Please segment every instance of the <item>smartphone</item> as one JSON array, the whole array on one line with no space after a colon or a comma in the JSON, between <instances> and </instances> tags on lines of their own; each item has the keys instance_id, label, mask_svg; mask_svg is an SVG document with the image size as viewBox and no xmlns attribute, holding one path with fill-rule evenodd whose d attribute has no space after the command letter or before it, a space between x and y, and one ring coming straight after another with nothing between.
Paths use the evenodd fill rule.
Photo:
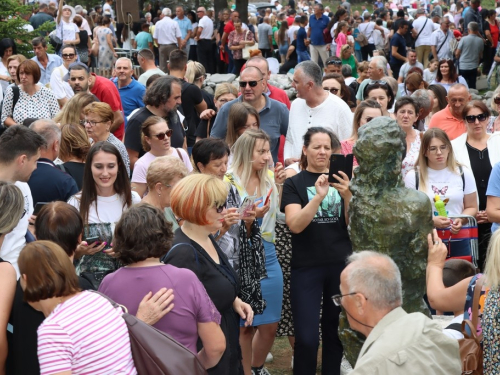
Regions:
<instances>
[{"instance_id":1,"label":"smartphone","mask_svg":"<svg viewBox=\"0 0 500 375\"><path fill-rule=\"evenodd\" d=\"M256 196L246 196L241 206L239 207L237 212L241 215L246 217L246 213L252 209L254 204L255 204Z\"/></svg>"},{"instance_id":2,"label":"smartphone","mask_svg":"<svg viewBox=\"0 0 500 375\"><path fill-rule=\"evenodd\" d=\"M353 163L353 154L344 155L342 154L332 154L330 158L330 165L329 169L328 182L334 182L334 183L338 182L333 176L333 174L340 176L339 171L343 172L347 175L349 179L352 177Z\"/></svg>"},{"instance_id":3,"label":"smartphone","mask_svg":"<svg viewBox=\"0 0 500 375\"><path fill-rule=\"evenodd\" d=\"M271 194L273 190L272 186L268 193L265 200L264 205L264 206L267 205L270 199Z\"/></svg>"},{"instance_id":4,"label":"smartphone","mask_svg":"<svg viewBox=\"0 0 500 375\"><path fill-rule=\"evenodd\" d=\"M89 237L84 240L86 241L88 245L92 245L93 244L99 240L99 236L92 236L94 237Z\"/></svg>"},{"instance_id":5,"label":"smartphone","mask_svg":"<svg viewBox=\"0 0 500 375\"><path fill-rule=\"evenodd\" d=\"M36 216L44 206L48 204L50 202L37 202L34 209L33 214L34 215Z\"/></svg>"}]
</instances>

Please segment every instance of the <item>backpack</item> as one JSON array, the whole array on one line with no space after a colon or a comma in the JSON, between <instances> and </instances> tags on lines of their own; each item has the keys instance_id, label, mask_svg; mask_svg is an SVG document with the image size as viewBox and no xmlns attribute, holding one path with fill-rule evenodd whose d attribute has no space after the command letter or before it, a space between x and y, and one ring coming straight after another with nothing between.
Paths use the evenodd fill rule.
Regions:
<instances>
[{"instance_id":1,"label":"backpack","mask_svg":"<svg viewBox=\"0 0 500 375\"><path fill-rule=\"evenodd\" d=\"M464 320L462 323L462 332L464 338L458 340L461 363L462 363L462 374L475 375L483 375L483 350L481 344L482 338L482 334L478 336L477 333L477 325L479 310L479 300L484 280L484 276L477 280L474 290L472 309L476 312L472 316L472 320Z\"/></svg>"},{"instance_id":2,"label":"backpack","mask_svg":"<svg viewBox=\"0 0 500 375\"><path fill-rule=\"evenodd\" d=\"M129 314L124 306L119 305L108 297L98 292L93 291L109 301L115 309L120 308L125 310L122 316L127 326L129 334L132 354L135 366L139 375L207 375L206 371L196 355L175 340L167 334L157 329L138 319L133 315Z\"/></svg>"},{"instance_id":3,"label":"backpack","mask_svg":"<svg viewBox=\"0 0 500 375\"><path fill-rule=\"evenodd\" d=\"M325 43L327 44L331 44L333 41L333 36L332 38L331 33L327 26L323 31L323 38Z\"/></svg>"}]
</instances>

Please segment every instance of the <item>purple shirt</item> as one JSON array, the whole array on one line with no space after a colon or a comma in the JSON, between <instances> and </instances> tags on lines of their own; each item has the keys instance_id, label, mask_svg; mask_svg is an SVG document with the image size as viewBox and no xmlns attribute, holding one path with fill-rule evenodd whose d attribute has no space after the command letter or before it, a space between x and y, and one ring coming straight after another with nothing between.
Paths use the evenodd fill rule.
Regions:
<instances>
[{"instance_id":1,"label":"purple shirt","mask_svg":"<svg viewBox=\"0 0 500 375\"><path fill-rule=\"evenodd\" d=\"M194 273L187 269L183 269L170 265L159 265L148 267L124 267L106 276L99 287L99 291L106 295L119 304L126 306L130 314L136 315L138 307L144 296L150 291L154 294L163 287L174 290L174 308L153 326L168 334L196 354L196 345L198 337L197 323L215 322L220 325L221 317L202 284Z\"/></svg>"}]
</instances>

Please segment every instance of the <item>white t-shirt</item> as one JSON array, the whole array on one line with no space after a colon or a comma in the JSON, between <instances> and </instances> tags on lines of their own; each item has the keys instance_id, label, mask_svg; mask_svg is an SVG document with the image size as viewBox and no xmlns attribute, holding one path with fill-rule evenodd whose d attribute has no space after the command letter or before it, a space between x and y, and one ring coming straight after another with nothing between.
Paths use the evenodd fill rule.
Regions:
<instances>
[{"instance_id":1,"label":"white t-shirt","mask_svg":"<svg viewBox=\"0 0 500 375\"><path fill-rule=\"evenodd\" d=\"M146 152L142 157L138 159L134 166L131 182L140 183L146 183L147 171L150 165L156 158L151 152ZM192 165L190 161L189 156L185 150L181 148L177 148L182 156L182 160L189 172L191 172L193 169ZM171 148L169 156L179 157L179 156L175 148Z\"/></svg>"},{"instance_id":2,"label":"white t-shirt","mask_svg":"<svg viewBox=\"0 0 500 375\"><path fill-rule=\"evenodd\" d=\"M103 14L107 12L109 12L111 15L111 19L114 20L115 18L114 10L112 8L110 4L105 3L103 6Z\"/></svg>"},{"instance_id":3,"label":"white t-shirt","mask_svg":"<svg viewBox=\"0 0 500 375\"><path fill-rule=\"evenodd\" d=\"M376 22L371 22L366 23L362 23L358 26L358 30L366 36L369 44L375 44L374 39L374 32L376 24L375 23Z\"/></svg>"},{"instance_id":4,"label":"white t-shirt","mask_svg":"<svg viewBox=\"0 0 500 375\"><path fill-rule=\"evenodd\" d=\"M96 203L91 204L89 209L88 222L89 224L100 223L110 223L112 231L114 231L114 226L120 219L124 210L127 208L124 204L124 198L117 194L107 197L97 196L97 211L96 208ZM67 203L80 210L80 200L81 194L76 194L69 199ZM132 204L140 203L141 199L137 192L132 191Z\"/></svg>"},{"instance_id":5,"label":"white t-shirt","mask_svg":"<svg viewBox=\"0 0 500 375\"><path fill-rule=\"evenodd\" d=\"M128 50L132 49L131 42L131 40L135 40L135 35L133 31L131 30L130 29L129 38L125 41L123 41L123 49Z\"/></svg>"},{"instance_id":6,"label":"white t-shirt","mask_svg":"<svg viewBox=\"0 0 500 375\"><path fill-rule=\"evenodd\" d=\"M64 41L71 40L75 40L76 38L76 33L79 33L79 30L76 24L71 22L67 23L65 22L61 19L56 31L56 36L61 37L61 34L62 36L62 40ZM61 33L61 27L62 28L62 35Z\"/></svg>"},{"instance_id":7,"label":"white t-shirt","mask_svg":"<svg viewBox=\"0 0 500 375\"><path fill-rule=\"evenodd\" d=\"M443 329L443 333L447 336L453 339L459 340L464 338L463 334L457 330L453 329L445 329L447 328ZM452 319L449 323L449 325L456 323L457 323L461 324L464 319L464 314L460 314Z\"/></svg>"},{"instance_id":8,"label":"white t-shirt","mask_svg":"<svg viewBox=\"0 0 500 375\"><path fill-rule=\"evenodd\" d=\"M435 194L439 196L444 203L445 198L449 200L445 207L449 217L457 215L462 215L464 208L464 196L476 192L476 186L473 174L469 169L463 166L463 174L465 183L465 187L461 176L458 170L455 174L448 168L441 170L435 170L428 167L428 180L426 184L426 193L431 201L433 210L433 216L438 216L434 203ZM415 189L415 173L409 172L404 179L406 187Z\"/></svg>"},{"instance_id":9,"label":"white t-shirt","mask_svg":"<svg viewBox=\"0 0 500 375\"><path fill-rule=\"evenodd\" d=\"M289 43L290 45L292 41L293 43L294 37L294 32L299 30L300 26L296 25L291 25L293 26L290 26L287 32L287 34L289 41Z\"/></svg>"},{"instance_id":10,"label":"white t-shirt","mask_svg":"<svg viewBox=\"0 0 500 375\"><path fill-rule=\"evenodd\" d=\"M415 20L413 22L413 26L417 33L417 36L420 32L420 34L415 42L415 46L418 47L422 45L426 45L430 46L432 44L431 37L432 33L437 29L435 24L429 19L424 16L420 16Z\"/></svg>"},{"instance_id":11,"label":"white t-shirt","mask_svg":"<svg viewBox=\"0 0 500 375\"><path fill-rule=\"evenodd\" d=\"M7 68L0 59L0 75L4 75L10 77L10 75ZM9 83L9 82L2 80L0 80L0 85L3 91L5 91L10 84Z\"/></svg>"},{"instance_id":12,"label":"white t-shirt","mask_svg":"<svg viewBox=\"0 0 500 375\"><path fill-rule=\"evenodd\" d=\"M60 66L54 69L51 75L50 80L50 87L54 94L57 99L61 99L65 98L69 99L73 97L74 93L71 87L68 83L63 80L63 77L68 73L68 69L64 65L60 65Z\"/></svg>"},{"instance_id":13,"label":"white t-shirt","mask_svg":"<svg viewBox=\"0 0 500 375\"><path fill-rule=\"evenodd\" d=\"M200 19L198 23L198 27L201 27L202 29L199 40L200 39L206 39L210 40L212 39L213 31L213 23L211 19L207 16L205 15Z\"/></svg>"},{"instance_id":14,"label":"white t-shirt","mask_svg":"<svg viewBox=\"0 0 500 375\"><path fill-rule=\"evenodd\" d=\"M16 181L15 185L21 190L24 197L24 206L25 212L12 232L6 235L0 251L0 257L9 262L10 262L15 269L19 278L20 275L18 264L18 258L21 251L24 247L26 243L25 237L28 229L29 224L28 220L33 213L33 201L30 188L27 183Z\"/></svg>"}]
</instances>

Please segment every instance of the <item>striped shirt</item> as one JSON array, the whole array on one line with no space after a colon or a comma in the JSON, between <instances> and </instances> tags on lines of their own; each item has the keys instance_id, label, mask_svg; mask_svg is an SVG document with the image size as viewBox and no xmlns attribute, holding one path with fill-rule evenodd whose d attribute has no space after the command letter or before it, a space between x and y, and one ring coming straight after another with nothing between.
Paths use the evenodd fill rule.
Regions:
<instances>
[{"instance_id":1,"label":"striped shirt","mask_svg":"<svg viewBox=\"0 0 500 375\"><path fill-rule=\"evenodd\" d=\"M129 334L125 321L121 317L121 311L114 309L111 303L96 293L83 291L77 295L58 305L38 328L38 353L41 375L70 371L73 375L78 374L124 374L133 375L137 374L132 357Z\"/></svg>"}]
</instances>

